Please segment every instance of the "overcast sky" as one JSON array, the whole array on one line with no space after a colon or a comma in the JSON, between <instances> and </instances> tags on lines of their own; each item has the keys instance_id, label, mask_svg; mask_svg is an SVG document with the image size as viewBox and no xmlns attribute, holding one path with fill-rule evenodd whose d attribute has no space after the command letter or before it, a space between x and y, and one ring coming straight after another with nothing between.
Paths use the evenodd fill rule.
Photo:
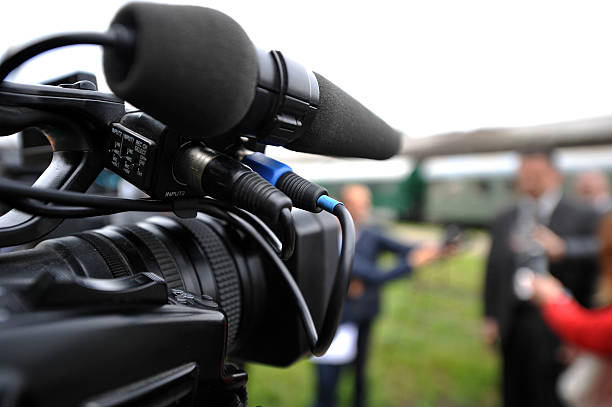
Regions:
<instances>
[{"instance_id":1,"label":"overcast sky","mask_svg":"<svg viewBox=\"0 0 612 407\"><path fill-rule=\"evenodd\" d=\"M612 114L612 3L604 1L448 1L242 1L191 1L190 3L218 9L228 14L241 24L255 44L263 48L278 49L333 81L391 124L412 136L422 136L448 131L469 129L486 126L527 125ZM6 1L2 3L3 22L0 26L0 50L55 32L78 30L104 30L123 1ZM23 67L11 80L33 83L79 69L95 71L102 80L100 53L95 46L70 48L48 54Z\"/></svg>"}]
</instances>

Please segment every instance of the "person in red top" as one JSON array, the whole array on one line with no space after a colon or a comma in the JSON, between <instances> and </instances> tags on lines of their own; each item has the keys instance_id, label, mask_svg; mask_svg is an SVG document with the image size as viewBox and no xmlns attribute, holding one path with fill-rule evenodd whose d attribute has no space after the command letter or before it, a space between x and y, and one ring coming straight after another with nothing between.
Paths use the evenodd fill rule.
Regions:
<instances>
[{"instance_id":1,"label":"person in red top","mask_svg":"<svg viewBox=\"0 0 612 407\"><path fill-rule=\"evenodd\" d=\"M592 352L612 357L612 306L596 310L585 309L567 294L557 280L552 277L536 275L534 279L534 300L541 305L541 311L547 324L567 343Z\"/></svg>"},{"instance_id":2,"label":"person in red top","mask_svg":"<svg viewBox=\"0 0 612 407\"><path fill-rule=\"evenodd\" d=\"M547 324L568 344L605 356L612 356L612 305L597 309L587 309L578 304L563 287L560 282L550 275L534 275L532 279L533 301L540 305L541 312ZM602 220L599 227L600 257L602 276L601 280L602 290L610 292L612 288L612 213L608 213Z\"/></svg>"}]
</instances>

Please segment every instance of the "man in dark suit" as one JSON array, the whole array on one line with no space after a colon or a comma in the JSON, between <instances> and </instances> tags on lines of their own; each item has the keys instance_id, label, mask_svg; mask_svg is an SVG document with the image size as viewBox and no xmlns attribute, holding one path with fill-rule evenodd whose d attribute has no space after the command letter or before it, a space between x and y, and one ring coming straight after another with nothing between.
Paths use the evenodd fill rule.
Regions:
<instances>
[{"instance_id":1,"label":"man in dark suit","mask_svg":"<svg viewBox=\"0 0 612 407\"><path fill-rule=\"evenodd\" d=\"M515 271L522 267L528 267L537 272L550 273L561 281L577 300L587 306L593 292L597 271L595 257L594 236L598 215L591 209L562 197L562 177L551 161L551 151L540 150L523 153L516 183L520 197L516 205L500 214L493 223L491 231L492 243L486 269L484 296L485 323L484 328L485 340L491 344L500 340L503 367L503 398L505 407L520 406L560 406L561 402L556 395L556 380L564 365L559 341L544 323L537 309L529 303L518 299L513 288Z\"/></svg>"},{"instance_id":2,"label":"man in dark suit","mask_svg":"<svg viewBox=\"0 0 612 407\"><path fill-rule=\"evenodd\" d=\"M354 323L357 327L357 351L353 362L355 371L354 406L359 407L366 404L366 366L372 325L380 310L380 288L387 282L410 275L413 268L424 265L443 253L436 247L427 245L416 247L403 244L384 236L379 229L370 224L371 196L369 188L364 185L352 184L344 187L341 194L342 200L354 219L357 235L352 275L346 302L343 309L342 323ZM330 407L336 405L336 388L342 365L317 363L318 382L317 407ZM398 263L390 270L382 270L377 263L378 257L384 252L392 253L396 258ZM450 253L449 248L444 248L444 254Z\"/></svg>"}]
</instances>

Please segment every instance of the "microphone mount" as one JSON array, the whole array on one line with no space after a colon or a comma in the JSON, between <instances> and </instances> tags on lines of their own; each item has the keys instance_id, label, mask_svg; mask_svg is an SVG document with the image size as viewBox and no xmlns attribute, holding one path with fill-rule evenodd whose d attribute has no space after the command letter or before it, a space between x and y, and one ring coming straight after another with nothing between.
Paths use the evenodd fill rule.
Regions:
<instances>
[{"instance_id":1,"label":"microphone mount","mask_svg":"<svg viewBox=\"0 0 612 407\"><path fill-rule=\"evenodd\" d=\"M301 137L313 122L319 106L319 86L315 74L298 63L286 57L279 51L265 51L257 48L258 76L254 101L249 111L238 127L241 133L256 137L257 142L270 145L283 146Z\"/></svg>"}]
</instances>

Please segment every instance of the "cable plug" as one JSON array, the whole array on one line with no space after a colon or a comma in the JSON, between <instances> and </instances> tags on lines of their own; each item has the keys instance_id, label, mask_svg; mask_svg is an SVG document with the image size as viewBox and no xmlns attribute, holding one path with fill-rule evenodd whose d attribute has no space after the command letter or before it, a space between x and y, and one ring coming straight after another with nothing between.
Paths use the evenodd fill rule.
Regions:
<instances>
[{"instance_id":1,"label":"cable plug","mask_svg":"<svg viewBox=\"0 0 612 407\"><path fill-rule=\"evenodd\" d=\"M328 212L334 214L335 208L339 205L340 205L344 206L345 205L341 202L327 195L321 195L317 201L317 204L320 209L319 210L323 209Z\"/></svg>"},{"instance_id":2,"label":"cable plug","mask_svg":"<svg viewBox=\"0 0 612 407\"><path fill-rule=\"evenodd\" d=\"M248 166L288 196L291 200L294 207L317 213L321 211L318 201L320 197L328 195L328 191L321 186L309 181L294 173L288 165L273 159L261 153L254 153L243 158L242 163Z\"/></svg>"},{"instance_id":3,"label":"cable plug","mask_svg":"<svg viewBox=\"0 0 612 407\"><path fill-rule=\"evenodd\" d=\"M173 168L174 174L178 181L199 192L204 195L227 201L260 217L271 226L277 226L281 220L281 211L290 210L292 206L291 199L251 169L232 158L198 144L190 144L178 152Z\"/></svg>"}]
</instances>

